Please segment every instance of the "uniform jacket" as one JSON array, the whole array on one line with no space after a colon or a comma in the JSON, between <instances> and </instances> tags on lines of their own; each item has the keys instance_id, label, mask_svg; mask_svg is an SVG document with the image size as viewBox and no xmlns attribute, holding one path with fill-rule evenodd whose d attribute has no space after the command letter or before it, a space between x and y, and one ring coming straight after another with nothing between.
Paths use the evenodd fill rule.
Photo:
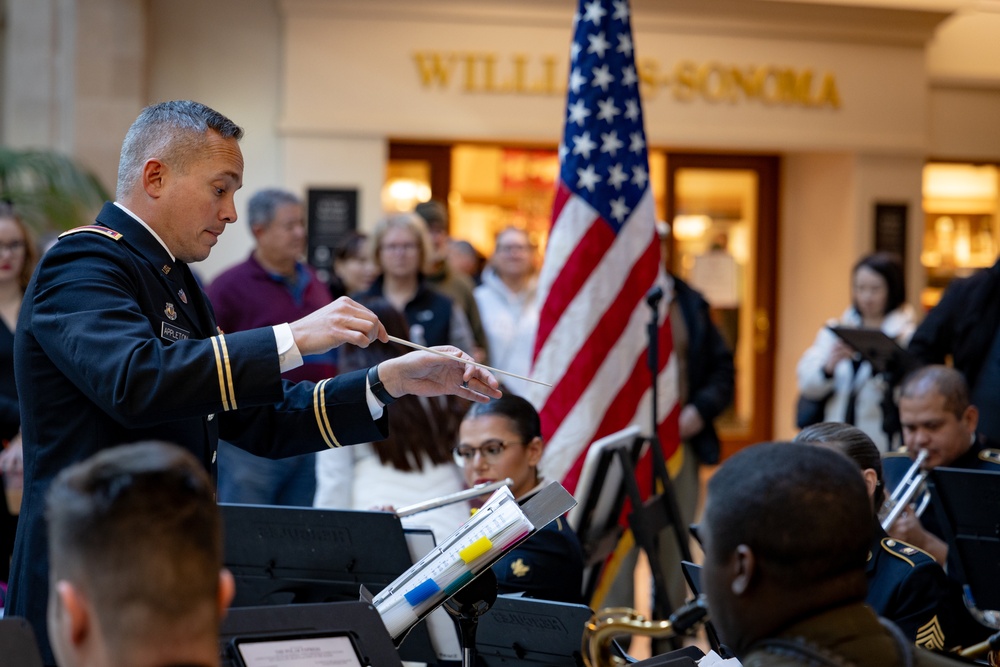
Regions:
<instances>
[{"instance_id":1,"label":"uniform jacket","mask_svg":"<svg viewBox=\"0 0 1000 667\"><path fill-rule=\"evenodd\" d=\"M564 517L558 517L509 552L493 566L498 582L498 592L502 594L521 592L528 597L570 603L582 604L583 555L577 536Z\"/></svg>"},{"instance_id":2,"label":"uniform jacket","mask_svg":"<svg viewBox=\"0 0 1000 667\"><path fill-rule=\"evenodd\" d=\"M870 553L867 569L868 591L866 602L879 615L895 623L912 642L925 648L938 650L953 646L946 634L948 619L946 602L952 592L952 588L942 567L927 553L911 545L891 538L878 525Z\"/></svg>"},{"instance_id":3,"label":"uniform jacket","mask_svg":"<svg viewBox=\"0 0 1000 667\"><path fill-rule=\"evenodd\" d=\"M952 355L954 367L964 374L970 387L975 387L978 375L982 368L985 356L1000 325L1000 260L990 268L979 272L968 278L953 281L945 291L939 303L927 315L914 334L907 349L911 354L926 363L943 363L947 355Z\"/></svg>"},{"instance_id":4,"label":"uniform jacket","mask_svg":"<svg viewBox=\"0 0 1000 667\"><path fill-rule=\"evenodd\" d=\"M275 340L271 327L222 335L217 329L211 306L185 263L173 262L165 249L140 223L113 204L105 204L93 228L66 235L44 255L26 291L18 323L15 347L15 368L23 419L25 489L13 565L14 573L10 614L27 617L39 638L47 664L54 664L45 634L48 558L43 512L45 491L58 471L106 447L148 439L166 440L184 446L212 470L219 436L258 455L276 458L384 437L385 417L373 423L366 404L364 371L315 384L282 382Z\"/></svg>"},{"instance_id":5,"label":"uniform jacket","mask_svg":"<svg viewBox=\"0 0 1000 667\"><path fill-rule=\"evenodd\" d=\"M914 647L901 637L897 640L880 622L870 608L859 602L824 611L794 624L778 633L774 638L790 643L794 646L778 645L762 640L753 645L741 659L743 667L819 667L852 665L856 667L893 667L905 664L900 658L900 650L913 650L913 664L918 667L926 667L960 665L964 663ZM817 660L810 660L804 650L822 656Z\"/></svg>"}]
</instances>

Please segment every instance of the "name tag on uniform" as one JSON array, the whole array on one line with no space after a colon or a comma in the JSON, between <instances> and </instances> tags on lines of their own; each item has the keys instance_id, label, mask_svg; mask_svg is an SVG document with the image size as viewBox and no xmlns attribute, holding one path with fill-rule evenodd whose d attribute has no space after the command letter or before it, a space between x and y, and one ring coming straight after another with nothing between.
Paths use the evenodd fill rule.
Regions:
<instances>
[{"instance_id":1,"label":"name tag on uniform","mask_svg":"<svg viewBox=\"0 0 1000 667\"><path fill-rule=\"evenodd\" d=\"M190 338L190 332L165 322L161 322L161 338L173 341L185 340Z\"/></svg>"}]
</instances>

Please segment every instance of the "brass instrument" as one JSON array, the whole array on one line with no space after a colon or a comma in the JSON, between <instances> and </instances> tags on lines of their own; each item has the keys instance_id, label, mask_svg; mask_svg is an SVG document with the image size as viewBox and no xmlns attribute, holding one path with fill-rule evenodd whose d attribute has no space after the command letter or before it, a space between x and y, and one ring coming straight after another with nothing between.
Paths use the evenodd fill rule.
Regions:
<instances>
[{"instance_id":1,"label":"brass instrument","mask_svg":"<svg viewBox=\"0 0 1000 667\"><path fill-rule=\"evenodd\" d=\"M606 608L594 614L584 628L581 653L586 667L622 667L627 663L622 657L612 654L611 645L613 637L626 634L635 634L656 638L669 638L691 634L698 625L708 620L708 611L705 598L702 594L673 613L668 620L650 621L631 608Z\"/></svg>"},{"instance_id":2,"label":"brass instrument","mask_svg":"<svg viewBox=\"0 0 1000 667\"><path fill-rule=\"evenodd\" d=\"M883 529L888 532L902 513L917 496L923 494L916 511L917 517L921 516L929 504L931 498L925 482L930 471L923 470L922 466L928 455L927 450L922 450L886 502L882 511L887 513L881 524Z\"/></svg>"}]
</instances>

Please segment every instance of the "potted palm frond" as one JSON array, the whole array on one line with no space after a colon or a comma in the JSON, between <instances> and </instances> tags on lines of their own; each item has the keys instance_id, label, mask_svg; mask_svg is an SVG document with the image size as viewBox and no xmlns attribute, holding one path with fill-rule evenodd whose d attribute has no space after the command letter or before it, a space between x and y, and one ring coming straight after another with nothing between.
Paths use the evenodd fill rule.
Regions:
<instances>
[{"instance_id":1,"label":"potted palm frond","mask_svg":"<svg viewBox=\"0 0 1000 667\"><path fill-rule=\"evenodd\" d=\"M70 158L57 152L42 150L15 150L0 145L0 197L13 203L21 217L41 238L83 224L89 224L102 203L110 197L96 176Z\"/></svg>"}]
</instances>

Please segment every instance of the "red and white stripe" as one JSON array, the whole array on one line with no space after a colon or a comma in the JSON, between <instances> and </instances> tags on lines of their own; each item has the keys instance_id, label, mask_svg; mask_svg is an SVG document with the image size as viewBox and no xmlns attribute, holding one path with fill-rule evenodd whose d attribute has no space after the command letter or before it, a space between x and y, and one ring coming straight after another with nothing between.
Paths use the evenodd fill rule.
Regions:
<instances>
[{"instance_id":1,"label":"red and white stripe","mask_svg":"<svg viewBox=\"0 0 1000 667\"><path fill-rule=\"evenodd\" d=\"M552 388L534 386L528 397L539 410L547 445L540 467L544 476L561 481L572 493L587 449L593 441L635 423L647 434L650 427L651 380L647 364L647 325L651 314L644 297L654 284L660 284L669 295L660 263L659 243L655 228L655 210L650 188L617 235L589 204L560 185L553 211L553 222L539 282L539 300L543 304L536 341L533 376L553 384ZM666 299L660 306L658 409L661 444L667 458L677 449L678 368L673 353Z\"/></svg>"}]
</instances>

